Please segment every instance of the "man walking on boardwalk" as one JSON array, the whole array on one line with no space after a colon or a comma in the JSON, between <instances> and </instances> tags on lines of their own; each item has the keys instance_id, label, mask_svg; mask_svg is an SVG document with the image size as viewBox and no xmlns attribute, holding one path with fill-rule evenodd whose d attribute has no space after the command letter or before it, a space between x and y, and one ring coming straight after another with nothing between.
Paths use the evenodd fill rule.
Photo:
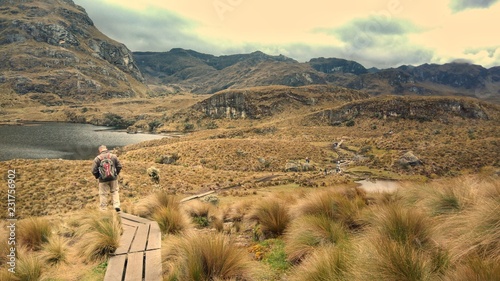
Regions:
<instances>
[{"instance_id":1,"label":"man walking on boardwalk","mask_svg":"<svg viewBox=\"0 0 500 281\"><path fill-rule=\"evenodd\" d=\"M108 151L107 147L103 145L98 147L99 154L94 160L92 169L92 173L96 179L98 179L99 194L100 200L100 209L104 211L107 207L108 203L108 193L111 193L112 197L113 206L116 211L119 212L121 211L120 207L119 192L118 182L117 178L122 168L122 166L116 155Z\"/></svg>"}]
</instances>

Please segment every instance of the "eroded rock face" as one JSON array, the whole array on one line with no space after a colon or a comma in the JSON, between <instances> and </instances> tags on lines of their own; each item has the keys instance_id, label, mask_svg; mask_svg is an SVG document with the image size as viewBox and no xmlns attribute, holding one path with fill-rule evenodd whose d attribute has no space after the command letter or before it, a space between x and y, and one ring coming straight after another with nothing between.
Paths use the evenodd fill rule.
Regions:
<instances>
[{"instance_id":1,"label":"eroded rock face","mask_svg":"<svg viewBox=\"0 0 500 281\"><path fill-rule=\"evenodd\" d=\"M350 103L336 109L328 110L315 114L311 118L325 121L332 125L338 125L361 116L386 119L387 118L397 118L412 119L420 121L443 121L450 117L458 117L470 119L488 119L487 111L482 107L480 102L470 100L455 98L434 98L412 97L390 97Z\"/></svg>"},{"instance_id":2,"label":"eroded rock face","mask_svg":"<svg viewBox=\"0 0 500 281\"><path fill-rule=\"evenodd\" d=\"M38 93L49 93L64 97L77 97L81 99L94 99L104 97L128 97L137 95L132 85L132 79L143 82L144 78L135 63L132 54L125 46L110 39L98 31L82 7L77 6L70 0L41 0L11 1L5 0L0 2L0 46L2 50L2 56L0 60L0 81L8 84L17 94Z\"/></svg>"},{"instance_id":3,"label":"eroded rock face","mask_svg":"<svg viewBox=\"0 0 500 281\"><path fill-rule=\"evenodd\" d=\"M248 112L252 110L247 104L245 100L245 94L241 92L227 92L229 93L218 94L202 102L201 106L206 115L215 118L227 118L232 119L247 118Z\"/></svg>"}]
</instances>

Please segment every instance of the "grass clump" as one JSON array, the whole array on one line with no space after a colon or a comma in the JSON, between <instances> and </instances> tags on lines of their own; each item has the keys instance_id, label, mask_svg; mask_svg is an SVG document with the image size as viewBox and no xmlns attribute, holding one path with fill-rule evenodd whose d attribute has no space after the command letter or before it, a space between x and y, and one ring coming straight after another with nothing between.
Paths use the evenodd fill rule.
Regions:
<instances>
[{"instance_id":1,"label":"grass clump","mask_svg":"<svg viewBox=\"0 0 500 281\"><path fill-rule=\"evenodd\" d=\"M67 261L67 245L66 241L62 238L58 236L54 236L49 239L48 243L44 244L41 255L42 260L46 263L54 265Z\"/></svg>"},{"instance_id":2,"label":"grass clump","mask_svg":"<svg viewBox=\"0 0 500 281\"><path fill-rule=\"evenodd\" d=\"M157 222L163 234L177 234L189 228L190 225L188 220L182 212L178 210L171 207L161 207L154 212L151 218Z\"/></svg>"},{"instance_id":3,"label":"grass clump","mask_svg":"<svg viewBox=\"0 0 500 281\"><path fill-rule=\"evenodd\" d=\"M424 214L413 209L404 207L399 204L390 204L379 210L374 222L375 227L379 235L381 236L402 244L411 244L420 247L430 244L433 227L428 217Z\"/></svg>"},{"instance_id":4,"label":"grass clump","mask_svg":"<svg viewBox=\"0 0 500 281\"><path fill-rule=\"evenodd\" d=\"M44 266L42 261L36 255L30 254L23 254L17 262L15 272L15 278L11 279L12 280L28 281L31 280L40 280L42 276Z\"/></svg>"},{"instance_id":5,"label":"grass clump","mask_svg":"<svg viewBox=\"0 0 500 281\"><path fill-rule=\"evenodd\" d=\"M98 261L106 258L118 248L122 230L120 220L116 213L106 212L108 213L100 212L96 212L89 215L83 222L80 228L81 235L80 246L83 256L89 261Z\"/></svg>"},{"instance_id":6,"label":"grass clump","mask_svg":"<svg viewBox=\"0 0 500 281\"><path fill-rule=\"evenodd\" d=\"M189 220L180 208L180 202L176 197L163 192L157 192L145 198L139 205L137 209L137 215L154 220L158 223L163 234L177 234L191 227Z\"/></svg>"},{"instance_id":7,"label":"grass clump","mask_svg":"<svg viewBox=\"0 0 500 281\"><path fill-rule=\"evenodd\" d=\"M152 218L152 215L159 209L166 207L171 207L179 209L180 204L177 198L164 192L157 192L151 195L150 195L143 200L141 202L138 206L136 211L136 215L147 218Z\"/></svg>"},{"instance_id":8,"label":"grass clump","mask_svg":"<svg viewBox=\"0 0 500 281\"><path fill-rule=\"evenodd\" d=\"M166 272L166 276L163 280L197 280L201 281L208 280L254 280L253 276L255 268L244 250L235 246L228 236L217 233L210 233L199 235L190 235L183 237L176 237L166 242L162 247L163 267Z\"/></svg>"},{"instance_id":9,"label":"grass clump","mask_svg":"<svg viewBox=\"0 0 500 281\"><path fill-rule=\"evenodd\" d=\"M194 201L190 201L185 208L185 209L188 214L196 225L201 228L209 226L211 222L210 218L210 214L212 211L213 205L210 203L206 202L202 202L198 200Z\"/></svg>"},{"instance_id":10,"label":"grass clump","mask_svg":"<svg viewBox=\"0 0 500 281\"><path fill-rule=\"evenodd\" d=\"M366 201L362 194L358 194L355 192L341 192L333 190L328 190L323 192L314 192L300 202L296 210L299 215L324 215L331 219L343 223L348 228L352 230L357 229L362 226L360 217L361 211L366 205Z\"/></svg>"},{"instance_id":11,"label":"grass clump","mask_svg":"<svg viewBox=\"0 0 500 281\"><path fill-rule=\"evenodd\" d=\"M330 245L340 245L347 241L348 237L348 232L345 226L341 223L333 221L328 217L323 215L316 216L308 215L294 220L285 234L284 239L286 243L286 251L289 261L293 263L298 263L314 251L318 247Z\"/></svg>"},{"instance_id":12,"label":"grass clump","mask_svg":"<svg viewBox=\"0 0 500 281\"><path fill-rule=\"evenodd\" d=\"M19 229L18 236L19 242L28 249L36 251L42 249L42 244L47 242L52 234L52 232L49 221L43 218L35 217L31 217L21 220L19 223Z\"/></svg>"},{"instance_id":13,"label":"grass clump","mask_svg":"<svg viewBox=\"0 0 500 281\"><path fill-rule=\"evenodd\" d=\"M353 259L351 254L346 249L334 246L335 245L329 245L317 251L309 257L290 274L290 281L297 281L307 280L316 281L342 281L353 280L352 275L352 269Z\"/></svg>"},{"instance_id":14,"label":"grass clump","mask_svg":"<svg viewBox=\"0 0 500 281\"><path fill-rule=\"evenodd\" d=\"M272 198L258 202L251 212L250 216L250 220L256 221L260 225L260 229L264 237L277 237L283 234L289 223L291 219L288 209L287 205L283 201L276 198Z\"/></svg>"}]
</instances>

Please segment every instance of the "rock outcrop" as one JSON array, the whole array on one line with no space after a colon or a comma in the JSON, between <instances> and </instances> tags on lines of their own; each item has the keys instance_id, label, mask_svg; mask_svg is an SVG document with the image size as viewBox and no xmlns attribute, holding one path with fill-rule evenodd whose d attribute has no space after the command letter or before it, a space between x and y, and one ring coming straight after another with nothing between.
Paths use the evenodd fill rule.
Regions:
<instances>
[{"instance_id":1,"label":"rock outcrop","mask_svg":"<svg viewBox=\"0 0 500 281\"><path fill-rule=\"evenodd\" d=\"M190 108L197 112L201 112L204 116L217 119L221 118L236 119L259 119L281 113L291 108L299 108L318 105L325 103L331 104L336 102L343 103L356 100L369 98L369 94L343 88L325 85L318 85L314 86L292 87L279 86L259 87L238 90L225 90L217 93L205 100Z\"/></svg>"},{"instance_id":2,"label":"rock outcrop","mask_svg":"<svg viewBox=\"0 0 500 281\"><path fill-rule=\"evenodd\" d=\"M361 117L383 119L394 119L398 118L416 120L421 122L430 121L436 121L445 122L452 117L457 117L469 119L481 119L485 120L489 119L487 110L488 104L480 102L476 100L460 98L422 97L407 97L390 96L375 98L349 103L338 108L327 110L311 115L308 119L327 123L331 125L340 125L346 122L351 122L357 118Z\"/></svg>"}]
</instances>

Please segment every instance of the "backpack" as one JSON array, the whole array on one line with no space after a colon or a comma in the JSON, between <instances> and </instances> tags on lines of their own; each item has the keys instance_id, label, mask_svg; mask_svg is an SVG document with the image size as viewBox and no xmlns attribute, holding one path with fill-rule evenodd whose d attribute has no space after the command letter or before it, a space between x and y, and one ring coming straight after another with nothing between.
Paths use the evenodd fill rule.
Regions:
<instances>
[{"instance_id":1,"label":"backpack","mask_svg":"<svg viewBox=\"0 0 500 281\"><path fill-rule=\"evenodd\" d=\"M109 152L107 155L103 157L99 156L100 162L99 169L100 179L106 181L116 180L117 176L115 164L113 160L111 159L111 155Z\"/></svg>"}]
</instances>

